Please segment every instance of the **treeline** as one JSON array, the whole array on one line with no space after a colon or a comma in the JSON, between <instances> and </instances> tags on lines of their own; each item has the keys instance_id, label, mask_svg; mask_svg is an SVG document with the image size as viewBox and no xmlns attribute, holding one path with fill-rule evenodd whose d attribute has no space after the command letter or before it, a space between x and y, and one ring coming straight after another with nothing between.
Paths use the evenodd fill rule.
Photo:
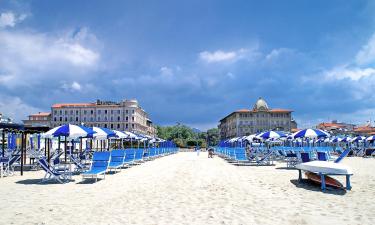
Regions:
<instances>
[{"instance_id":1,"label":"treeline","mask_svg":"<svg viewBox=\"0 0 375 225\"><path fill-rule=\"evenodd\" d=\"M176 125L174 126L157 126L157 135L161 138L167 140L172 140L180 147L190 147L199 146L205 148L208 146L214 146L218 144L219 140L219 130L216 128L209 129L207 132L196 132L191 128L185 125Z\"/></svg>"}]
</instances>

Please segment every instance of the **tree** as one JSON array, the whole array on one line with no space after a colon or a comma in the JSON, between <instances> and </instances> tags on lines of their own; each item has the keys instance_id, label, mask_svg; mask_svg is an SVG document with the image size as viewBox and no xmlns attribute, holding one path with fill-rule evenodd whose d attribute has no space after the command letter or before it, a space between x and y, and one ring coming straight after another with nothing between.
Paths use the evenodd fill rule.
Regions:
<instances>
[{"instance_id":1,"label":"tree","mask_svg":"<svg viewBox=\"0 0 375 225\"><path fill-rule=\"evenodd\" d=\"M213 128L208 130L207 131L207 138L208 146L215 146L219 143L220 137L219 129L217 128Z\"/></svg>"}]
</instances>

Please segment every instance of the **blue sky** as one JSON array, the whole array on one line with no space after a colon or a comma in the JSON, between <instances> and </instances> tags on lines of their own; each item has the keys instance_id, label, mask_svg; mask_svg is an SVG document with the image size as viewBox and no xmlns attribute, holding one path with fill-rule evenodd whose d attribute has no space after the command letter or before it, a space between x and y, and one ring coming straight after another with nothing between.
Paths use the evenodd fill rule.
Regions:
<instances>
[{"instance_id":1,"label":"blue sky","mask_svg":"<svg viewBox=\"0 0 375 225\"><path fill-rule=\"evenodd\" d=\"M0 111L19 120L31 113L49 110L51 105L58 102L91 102L97 99L120 100L126 98L137 98L156 124L166 125L181 122L204 130L217 125L219 119L236 109L251 108L259 95L266 99L270 107L294 109L293 116L301 127L312 126L319 122L335 119L342 121L362 124L370 119L375 120L375 16L375 5L373 1L205 1L6 1L0 1Z\"/></svg>"}]
</instances>

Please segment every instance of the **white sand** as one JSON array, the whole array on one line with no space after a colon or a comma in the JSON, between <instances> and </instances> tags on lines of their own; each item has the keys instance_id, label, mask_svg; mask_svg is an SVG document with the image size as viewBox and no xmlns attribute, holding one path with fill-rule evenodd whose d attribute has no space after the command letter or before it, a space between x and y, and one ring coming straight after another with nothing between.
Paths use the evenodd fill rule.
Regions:
<instances>
[{"instance_id":1,"label":"white sand","mask_svg":"<svg viewBox=\"0 0 375 225\"><path fill-rule=\"evenodd\" d=\"M107 175L105 179L93 184L89 183L80 184L81 176L74 176L75 181L67 184L51 184L41 185L37 183L44 174L43 172L27 172L23 177L17 175L0 179L0 224L166 224L170 225L179 224L325 224L375 224L375 159L347 158L342 163L349 165L353 168L355 174L352 178L353 191L329 191L322 193L319 188L306 184L295 184L299 173L295 170L277 169L286 165L283 163L276 166L260 167L251 166L243 167L231 165L219 158L208 159L206 153L201 153L200 158L194 153L179 153L136 166L113 175Z\"/></svg>"}]
</instances>

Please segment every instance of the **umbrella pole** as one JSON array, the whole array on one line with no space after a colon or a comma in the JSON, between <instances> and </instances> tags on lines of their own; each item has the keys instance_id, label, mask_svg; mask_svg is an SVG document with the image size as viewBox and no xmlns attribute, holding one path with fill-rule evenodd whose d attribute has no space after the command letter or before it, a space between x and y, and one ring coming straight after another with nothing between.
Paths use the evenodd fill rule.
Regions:
<instances>
[{"instance_id":1,"label":"umbrella pole","mask_svg":"<svg viewBox=\"0 0 375 225\"><path fill-rule=\"evenodd\" d=\"M45 148L44 155L46 158L47 154L47 139L45 139Z\"/></svg>"},{"instance_id":2,"label":"umbrella pole","mask_svg":"<svg viewBox=\"0 0 375 225\"><path fill-rule=\"evenodd\" d=\"M65 152L64 151L65 155L64 153L65 157L65 159L64 157L66 163L67 161L67 136L63 136L65 137L64 141L65 145L65 150L64 148Z\"/></svg>"},{"instance_id":3,"label":"umbrella pole","mask_svg":"<svg viewBox=\"0 0 375 225\"><path fill-rule=\"evenodd\" d=\"M5 129L3 129L2 132L2 157L4 157L5 153ZM8 134L9 136L9 133ZM9 143L8 144L9 146Z\"/></svg>"},{"instance_id":4,"label":"umbrella pole","mask_svg":"<svg viewBox=\"0 0 375 225\"><path fill-rule=\"evenodd\" d=\"M80 137L80 145L79 152L81 153L82 152L82 148L83 142L82 137Z\"/></svg>"},{"instance_id":5,"label":"umbrella pole","mask_svg":"<svg viewBox=\"0 0 375 225\"><path fill-rule=\"evenodd\" d=\"M46 139L47 143L48 143L47 148L48 148L47 151L47 160L49 164L50 162L50 143L52 143L52 140L48 139Z\"/></svg>"},{"instance_id":6,"label":"umbrella pole","mask_svg":"<svg viewBox=\"0 0 375 225\"><path fill-rule=\"evenodd\" d=\"M21 144L20 142L21 146L20 145L21 149L21 165L20 172L21 176L23 176L23 172L24 160L24 148L26 143L25 140L24 141L26 135L22 132L21 133Z\"/></svg>"},{"instance_id":7,"label":"umbrella pole","mask_svg":"<svg viewBox=\"0 0 375 225\"><path fill-rule=\"evenodd\" d=\"M61 149L60 150L61 145L61 138L62 137L58 136L58 153Z\"/></svg>"}]
</instances>

